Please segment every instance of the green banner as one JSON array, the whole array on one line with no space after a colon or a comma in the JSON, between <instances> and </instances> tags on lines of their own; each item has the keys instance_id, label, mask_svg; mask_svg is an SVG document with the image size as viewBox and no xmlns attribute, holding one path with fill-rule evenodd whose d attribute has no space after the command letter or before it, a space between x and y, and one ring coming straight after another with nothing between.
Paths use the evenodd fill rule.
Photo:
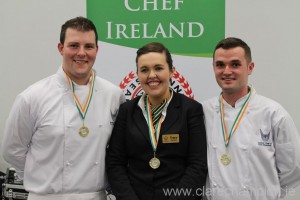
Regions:
<instances>
[{"instance_id":1,"label":"green banner","mask_svg":"<svg viewBox=\"0 0 300 200\"><path fill-rule=\"evenodd\" d=\"M225 37L225 0L87 0L87 17L93 21L97 27L99 40L104 42L134 48L138 48L149 42L162 42L169 48L172 54L203 57L211 57L216 43Z\"/></svg>"}]
</instances>

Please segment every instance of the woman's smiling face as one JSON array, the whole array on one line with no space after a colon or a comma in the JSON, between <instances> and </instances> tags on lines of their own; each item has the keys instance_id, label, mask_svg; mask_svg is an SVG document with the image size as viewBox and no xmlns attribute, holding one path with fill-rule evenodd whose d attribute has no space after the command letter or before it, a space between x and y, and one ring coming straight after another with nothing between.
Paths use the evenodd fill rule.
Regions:
<instances>
[{"instance_id":1,"label":"woman's smiling face","mask_svg":"<svg viewBox=\"0 0 300 200\"><path fill-rule=\"evenodd\" d=\"M168 81L173 77L174 67L170 69L166 59L166 56L164 52L162 53L154 52L150 52L140 56L137 61L137 74L142 87L145 92L148 96L151 103L155 104L155 102L159 103L165 99L169 97L169 86L170 82Z\"/></svg>"}]
</instances>

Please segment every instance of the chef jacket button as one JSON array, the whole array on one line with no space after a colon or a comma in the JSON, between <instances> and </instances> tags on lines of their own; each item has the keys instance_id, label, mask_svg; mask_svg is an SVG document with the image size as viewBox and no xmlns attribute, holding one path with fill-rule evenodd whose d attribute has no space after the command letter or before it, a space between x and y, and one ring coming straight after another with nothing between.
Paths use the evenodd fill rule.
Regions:
<instances>
[{"instance_id":1,"label":"chef jacket button","mask_svg":"<svg viewBox=\"0 0 300 200\"><path fill-rule=\"evenodd\" d=\"M98 165L99 163L100 162L95 162L95 165Z\"/></svg>"},{"instance_id":2,"label":"chef jacket button","mask_svg":"<svg viewBox=\"0 0 300 200\"><path fill-rule=\"evenodd\" d=\"M213 187L217 187L217 184L215 183L214 182Z\"/></svg>"},{"instance_id":3,"label":"chef jacket button","mask_svg":"<svg viewBox=\"0 0 300 200\"><path fill-rule=\"evenodd\" d=\"M216 145L213 145L213 148L216 149Z\"/></svg>"},{"instance_id":4,"label":"chef jacket button","mask_svg":"<svg viewBox=\"0 0 300 200\"><path fill-rule=\"evenodd\" d=\"M66 164L68 166L70 166L71 164L68 160Z\"/></svg>"}]
</instances>

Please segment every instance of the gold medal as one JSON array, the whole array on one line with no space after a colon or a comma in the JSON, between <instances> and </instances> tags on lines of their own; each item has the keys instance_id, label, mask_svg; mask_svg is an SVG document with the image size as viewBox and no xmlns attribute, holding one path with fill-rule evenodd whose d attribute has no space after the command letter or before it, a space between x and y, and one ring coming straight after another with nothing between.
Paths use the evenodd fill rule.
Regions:
<instances>
[{"instance_id":1,"label":"gold medal","mask_svg":"<svg viewBox=\"0 0 300 200\"><path fill-rule=\"evenodd\" d=\"M88 127L87 127L83 125L83 126L79 128L79 134L81 137L85 137L89 134L89 130Z\"/></svg>"},{"instance_id":2,"label":"gold medal","mask_svg":"<svg viewBox=\"0 0 300 200\"><path fill-rule=\"evenodd\" d=\"M159 168L160 164L160 160L158 158L154 157L149 161L149 163L150 167L154 169L155 169Z\"/></svg>"},{"instance_id":3,"label":"gold medal","mask_svg":"<svg viewBox=\"0 0 300 200\"><path fill-rule=\"evenodd\" d=\"M230 164L231 162L231 155L228 153L224 153L221 157L220 159L222 164L226 166Z\"/></svg>"}]
</instances>

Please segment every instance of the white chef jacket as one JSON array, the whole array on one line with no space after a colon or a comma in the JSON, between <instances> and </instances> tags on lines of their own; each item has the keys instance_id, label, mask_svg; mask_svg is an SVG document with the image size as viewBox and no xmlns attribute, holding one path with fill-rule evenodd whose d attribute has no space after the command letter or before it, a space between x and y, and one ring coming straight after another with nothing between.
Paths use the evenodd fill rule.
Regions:
<instances>
[{"instance_id":1,"label":"white chef jacket","mask_svg":"<svg viewBox=\"0 0 300 200\"><path fill-rule=\"evenodd\" d=\"M107 184L105 170L105 154L119 106L125 99L121 89L109 82L95 75L94 90L90 104L83 124L89 128L89 135L85 137L81 137L78 130L82 126L83 122L76 107L72 91L67 81L65 74L61 66L57 73L34 84L18 95L15 101L6 123L2 147L3 157L9 163L19 172L18 176L23 177L22 171L24 170L24 186L26 190L35 194L53 194L90 193L104 190Z\"/></svg>"},{"instance_id":2,"label":"white chef jacket","mask_svg":"<svg viewBox=\"0 0 300 200\"><path fill-rule=\"evenodd\" d=\"M257 94L254 90L247 109L235 133L232 135L227 148L225 146L221 124L219 97L214 98L203 102L206 128L208 151L208 172L207 187L205 191L207 199L220 200L276 200L285 195L288 190L297 186L300 182L300 141L299 134L292 119L283 107L276 102L272 100ZM234 108L224 101L225 117L226 126L229 134L230 130L239 111L248 96L246 95L237 101ZM231 154L232 160L230 164L226 166L221 163L220 156L226 152Z\"/></svg>"}]
</instances>

